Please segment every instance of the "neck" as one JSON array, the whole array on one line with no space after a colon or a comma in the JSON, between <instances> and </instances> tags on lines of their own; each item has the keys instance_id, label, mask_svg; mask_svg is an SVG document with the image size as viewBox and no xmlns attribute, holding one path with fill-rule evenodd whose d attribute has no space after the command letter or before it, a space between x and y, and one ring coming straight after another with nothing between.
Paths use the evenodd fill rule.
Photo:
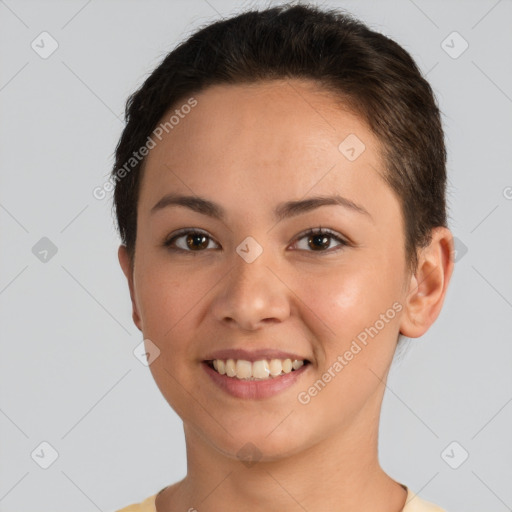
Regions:
<instances>
[{"instance_id":1,"label":"neck","mask_svg":"<svg viewBox=\"0 0 512 512\"><path fill-rule=\"evenodd\" d=\"M327 438L321 439L302 450L282 458L268 460L263 458L249 466L233 456L227 456L215 448L193 428L185 424L185 434L187 446L187 477L162 492L157 501L157 512L170 512L176 510L211 512L222 510L226 512L245 510L250 503L252 510L270 512L288 510L318 512L327 510L339 512L362 512L379 510L383 512L399 512L404 507L407 491L383 471L378 462L378 435L379 407L376 413L362 413L351 425Z\"/></svg>"}]
</instances>

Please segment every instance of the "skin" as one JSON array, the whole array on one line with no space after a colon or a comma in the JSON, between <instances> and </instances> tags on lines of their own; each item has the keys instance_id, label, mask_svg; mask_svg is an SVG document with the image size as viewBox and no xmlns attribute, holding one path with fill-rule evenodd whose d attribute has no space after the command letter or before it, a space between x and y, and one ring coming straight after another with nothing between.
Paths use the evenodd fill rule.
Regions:
<instances>
[{"instance_id":1,"label":"skin","mask_svg":"<svg viewBox=\"0 0 512 512\"><path fill-rule=\"evenodd\" d=\"M196 509L200 511L286 511L395 512L403 509L407 491L380 468L377 449L379 418L386 380L399 334L414 338L425 334L440 312L453 268L451 232L445 228L434 228L431 245L419 252L419 263L414 275L408 271L405 250L404 225L398 198L381 177L384 170L380 143L363 121L312 82L297 79L268 81L255 84L213 86L194 96L199 104L149 152L140 191L135 259L132 263L123 244L119 249L119 261L129 284L135 326L161 350L149 368L164 397L183 420L187 451L187 476L157 495L157 512ZM227 348L275 348L296 352L312 362L295 385L274 397L258 400L233 398L213 384L200 364L210 350ZM377 321L396 302L402 308L307 405L298 402L297 395L315 383L351 345L356 336ZM334 191L366 209L369 215L338 205L323 206L276 222L271 215L277 203L330 194ZM151 208L168 192L202 196L224 207L227 216L223 222L179 205L150 213ZM196 228L208 233L204 248L187 250L185 234L176 243L184 252L171 252L163 243L179 228ZM346 247L329 237L325 246L300 235L306 228L329 228L351 242ZM356 134L367 149L351 162L337 148L349 134ZM247 236L253 236L264 252L249 264L235 250ZM262 457L248 468L236 454L249 441L257 447Z\"/></svg>"}]
</instances>

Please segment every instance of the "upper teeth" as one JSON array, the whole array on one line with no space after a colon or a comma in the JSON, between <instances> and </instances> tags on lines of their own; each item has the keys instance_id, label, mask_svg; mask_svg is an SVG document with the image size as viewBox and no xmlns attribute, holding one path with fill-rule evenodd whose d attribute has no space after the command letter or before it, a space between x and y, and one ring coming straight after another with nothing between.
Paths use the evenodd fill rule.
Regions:
<instances>
[{"instance_id":1,"label":"upper teeth","mask_svg":"<svg viewBox=\"0 0 512 512\"><path fill-rule=\"evenodd\" d=\"M213 361L213 366L218 373L232 377L236 377L239 379L266 379L289 373L293 370L297 370L304 364L304 360L296 360L286 359L282 360L278 359L251 361L240 359L236 360L232 359L225 360L217 359Z\"/></svg>"}]
</instances>

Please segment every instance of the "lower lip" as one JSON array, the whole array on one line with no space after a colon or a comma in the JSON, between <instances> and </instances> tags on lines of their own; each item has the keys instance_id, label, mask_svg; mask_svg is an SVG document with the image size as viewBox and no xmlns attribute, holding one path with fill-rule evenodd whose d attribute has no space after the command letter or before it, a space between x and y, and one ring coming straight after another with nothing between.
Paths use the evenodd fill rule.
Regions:
<instances>
[{"instance_id":1,"label":"lower lip","mask_svg":"<svg viewBox=\"0 0 512 512\"><path fill-rule=\"evenodd\" d=\"M311 364L306 364L297 370L294 370L289 373L277 377L256 381L243 380L235 377L229 377L220 374L212 368L206 362L202 362L202 365L209 376L222 390L234 397L246 399L264 399L275 395L291 387L297 381Z\"/></svg>"}]
</instances>

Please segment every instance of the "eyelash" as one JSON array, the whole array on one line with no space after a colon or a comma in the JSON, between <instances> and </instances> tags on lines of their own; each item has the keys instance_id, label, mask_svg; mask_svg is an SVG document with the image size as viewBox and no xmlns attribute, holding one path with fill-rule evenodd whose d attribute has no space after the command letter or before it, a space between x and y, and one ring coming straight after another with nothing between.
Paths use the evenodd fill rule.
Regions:
<instances>
[{"instance_id":1,"label":"eyelash","mask_svg":"<svg viewBox=\"0 0 512 512\"><path fill-rule=\"evenodd\" d=\"M334 249L330 249L315 251L311 250L306 252L329 254L336 252L350 245L348 241L342 238L332 231L319 226L318 228L311 228L306 231L301 233L297 236L296 240L300 240L307 237L322 235L326 236L340 243L340 246ZM216 243L206 232L192 228L183 228L177 232L172 236L164 241L163 246L172 251L195 254L207 251L205 250L193 251L172 246L173 242L184 235L192 234L195 235L204 235L208 238Z\"/></svg>"}]
</instances>

